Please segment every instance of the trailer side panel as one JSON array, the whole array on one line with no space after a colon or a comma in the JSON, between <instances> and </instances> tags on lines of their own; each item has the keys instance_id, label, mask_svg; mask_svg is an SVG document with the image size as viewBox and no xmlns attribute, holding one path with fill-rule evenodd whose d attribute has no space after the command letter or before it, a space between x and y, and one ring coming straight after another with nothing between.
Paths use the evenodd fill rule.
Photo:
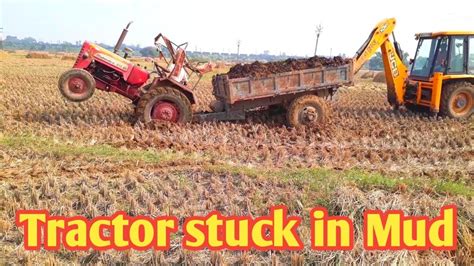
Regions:
<instances>
[{"instance_id":1,"label":"trailer side panel","mask_svg":"<svg viewBox=\"0 0 474 266\"><path fill-rule=\"evenodd\" d=\"M297 94L308 91L330 88L336 88L340 86L352 84L353 80L352 71L352 64L342 66L326 68L322 67L311 69L281 73L259 78L250 78L250 77L235 79L229 79L227 75L218 75L213 79L214 95L220 100L231 105L237 102L252 100L270 97L275 97L288 94Z\"/></svg>"}]
</instances>

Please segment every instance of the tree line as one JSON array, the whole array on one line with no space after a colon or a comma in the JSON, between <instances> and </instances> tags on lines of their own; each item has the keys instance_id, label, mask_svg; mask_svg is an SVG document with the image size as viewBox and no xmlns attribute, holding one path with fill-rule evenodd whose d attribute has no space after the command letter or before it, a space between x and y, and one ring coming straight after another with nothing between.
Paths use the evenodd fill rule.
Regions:
<instances>
[{"instance_id":1,"label":"tree line","mask_svg":"<svg viewBox=\"0 0 474 266\"><path fill-rule=\"evenodd\" d=\"M82 45L82 41L76 41L75 43L67 42L62 42L54 43L39 41L31 37L28 37L21 39L15 36L7 36L0 45L0 49L17 50L42 51L49 52L79 52ZM285 60L289 58L298 58L298 56L274 55L271 55L267 52L260 54L247 54L225 53L188 51L187 54L189 58L197 60L211 60L234 61L274 61ZM144 47L140 47L140 45L125 45L134 50L134 56L152 57L156 57L158 54L156 47L150 46ZM383 70L383 64L381 52L377 52L375 56L370 59L365 67L371 70ZM114 46L102 43L97 43L101 46L112 51ZM408 66L408 54L405 51L403 60Z\"/></svg>"}]
</instances>

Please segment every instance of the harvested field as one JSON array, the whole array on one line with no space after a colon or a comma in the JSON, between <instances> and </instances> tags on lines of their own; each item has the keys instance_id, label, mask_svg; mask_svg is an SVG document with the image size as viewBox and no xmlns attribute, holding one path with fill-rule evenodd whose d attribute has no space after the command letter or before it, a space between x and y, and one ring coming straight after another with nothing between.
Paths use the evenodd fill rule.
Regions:
<instances>
[{"instance_id":1,"label":"harvested field","mask_svg":"<svg viewBox=\"0 0 474 266\"><path fill-rule=\"evenodd\" d=\"M384 72L382 71L378 72L377 71L373 77L373 80L374 82L383 83L385 84L386 82L386 77Z\"/></svg>"},{"instance_id":2,"label":"harvested field","mask_svg":"<svg viewBox=\"0 0 474 266\"><path fill-rule=\"evenodd\" d=\"M148 126L131 124L133 109L127 100L117 95L98 91L89 101L77 104L63 100L57 88L57 77L73 63L55 58L43 60L27 60L24 53L8 54L3 52L0 56L0 89L0 202L0 252L5 261L18 264L43 264L47 261L60 264L87 263L196 263L224 262L229 263L270 263L275 260L287 264L297 261L330 263L334 264L395 262L401 264L472 264L473 234L474 149L473 118L463 121L419 115L406 110L392 111L386 101L386 89L383 83L360 81L353 87L341 89L330 102L333 112L332 119L325 128L290 129L284 126L284 115L252 112L246 121L235 123L198 123L182 125L157 124ZM291 214L308 217L309 209L317 205L327 207L331 215L348 215L354 218L356 229L356 245L353 251L313 252L307 248L301 252L222 252L216 253L183 251L179 246L181 235L172 240L172 249L168 252L71 252L62 250L53 254L45 251L26 252L21 248L22 234L12 222L15 210L29 208L46 208L56 215L84 215L88 217L110 214L117 210L124 210L132 214L156 215L173 214L182 219L192 214L201 215L215 209L227 214L249 214L254 216L267 214L269 205L286 204ZM436 216L440 207L454 202L459 208L458 248L456 252L425 251L363 252L361 237L362 212L366 209L402 209L407 214ZM206 75L196 90L200 102L195 111L209 110L207 105L213 100L210 75ZM308 248L308 221L304 221L299 233Z\"/></svg>"},{"instance_id":3,"label":"harvested field","mask_svg":"<svg viewBox=\"0 0 474 266\"><path fill-rule=\"evenodd\" d=\"M370 70L362 70L356 75L362 79L373 79L373 78L375 74L375 72Z\"/></svg>"},{"instance_id":4,"label":"harvested field","mask_svg":"<svg viewBox=\"0 0 474 266\"><path fill-rule=\"evenodd\" d=\"M431 117L410 112L406 110L392 111L387 102L384 84L360 81L352 88L341 88L330 103L333 111L332 119L324 129L312 128L293 129L284 127L285 115L274 115L269 111L250 113L246 122L225 122L179 125L167 125L159 124L154 127L132 126L133 108L127 100L117 95L98 91L91 100L78 104L65 101L57 92L57 76L72 63L67 61L51 60L49 69L27 60L6 61L8 82L3 89L10 91L2 99L4 132L11 134L29 133L38 136L89 143L104 144L132 149L167 148L184 152L198 152L204 155L238 163L276 167L327 167L337 169L346 169L356 167L367 170L375 170L394 175L440 177L457 179L472 177L474 170L472 161L473 147L472 119L465 121ZM209 75L201 83L197 93L200 102L195 111L210 110L208 106L213 99Z\"/></svg>"},{"instance_id":5,"label":"harvested field","mask_svg":"<svg viewBox=\"0 0 474 266\"><path fill-rule=\"evenodd\" d=\"M288 265L297 257L306 263L317 261L328 263L375 263L383 259L404 264L440 262L452 262L469 264L472 245L468 224L462 224L457 232L461 247L457 253L427 251L421 256L416 251L378 252L363 252L362 233L362 214L364 209L405 209L407 214L416 215L427 214L435 216L443 204L453 203L458 206L463 219L472 221L474 214L468 207L474 202L458 197L440 198L434 194L407 192L390 192L374 188L361 190L352 186L339 186L330 190L326 194L314 193L314 188L327 180L324 175L319 177L320 182L314 184L311 179L303 180L290 177L270 178L238 174L218 173L196 170L184 170L163 172L166 168L140 164L140 171L128 171L126 167L132 169L138 166L134 163L124 163L120 169L114 161L89 161L80 167L87 167L82 176L67 178L61 176L73 175L71 171L78 171L76 163L72 157L64 161L60 167L42 155L35 155L38 163L46 159L51 164L38 169L46 170L49 166L56 171L54 175L45 174L35 168L37 178L21 180L13 183L6 180L0 181L0 192L9 200L1 199L0 204L3 210L0 217L5 224L2 234L4 234L0 251L9 262L35 264L47 260L61 264L74 262L111 264L122 263L178 263L197 264L210 263L217 255L217 261L230 264L239 263L269 264L275 260ZM14 217L15 210L25 208L46 208L56 215L82 215L89 218L101 215L110 215L119 210L124 210L130 215L145 215L149 216L174 215L178 217L181 227L183 219L192 215L204 215L213 210L218 210L225 215L267 215L268 207L278 204L284 204L289 207L290 214L308 217L310 208L316 204L322 204L326 199L331 214L344 215L353 217L356 226L354 251L328 252L314 252L307 248L300 252L235 252L229 251L214 253L208 251L196 252L183 251L179 248L182 235L178 233L171 243L172 249L168 252L139 251L123 252L110 251L102 252L72 252L64 250L56 253L15 251L16 247L22 244L22 235L10 222ZM305 245L309 246L309 223L305 218L298 232ZM100 172L104 173L92 178L88 177ZM65 171L57 171L58 167Z\"/></svg>"},{"instance_id":6,"label":"harvested field","mask_svg":"<svg viewBox=\"0 0 474 266\"><path fill-rule=\"evenodd\" d=\"M76 60L77 58L77 56L69 55L63 55L62 57L61 55L61 60Z\"/></svg>"},{"instance_id":7,"label":"harvested field","mask_svg":"<svg viewBox=\"0 0 474 266\"><path fill-rule=\"evenodd\" d=\"M252 77L257 78L267 76L267 75L314 68L321 66L333 67L348 64L351 59L345 59L339 56L330 58L315 56L310 58L304 59L293 59L291 58L284 61L278 61L274 62L262 63L257 61L250 64L238 64L230 68L229 72L227 74L231 79L235 78Z\"/></svg>"},{"instance_id":8,"label":"harvested field","mask_svg":"<svg viewBox=\"0 0 474 266\"><path fill-rule=\"evenodd\" d=\"M48 53L40 52L32 52L28 53L25 57L27 58L34 59L51 59L51 57Z\"/></svg>"}]
</instances>

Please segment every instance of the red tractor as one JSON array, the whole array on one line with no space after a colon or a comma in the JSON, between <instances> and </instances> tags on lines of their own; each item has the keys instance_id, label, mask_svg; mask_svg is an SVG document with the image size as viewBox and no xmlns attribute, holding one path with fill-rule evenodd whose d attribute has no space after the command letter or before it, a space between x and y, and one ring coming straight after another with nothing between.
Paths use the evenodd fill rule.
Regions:
<instances>
[{"instance_id":1,"label":"red tractor","mask_svg":"<svg viewBox=\"0 0 474 266\"><path fill-rule=\"evenodd\" d=\"M154 70L150 72L126 59L134 52L129 48L125 48L123 57L119 56L118 52L124 40L131 22L130 22L123 31L112 52L90 42L84 42L73 68L65 72L60 76L58 85L62 95L70 101L79 102L87 100L93 95L95 88L109 92L115 92L128 98L134 103L136 116L141 122L149 122L153 120L161 120L173 122L188 122L192 120L192 114L191 105L197 102L192 92L202 76L210 68L206 67L199 68L191 65L186 56L187 43L177 45L161 34L155 37L155 42L163 65L152 59ZM194 73L199 78L192 89L189 84L189 80ZM162 51L164 46L166 50ZM152 76L153 80L149 82Z\"/></svg>"}]
</instances>

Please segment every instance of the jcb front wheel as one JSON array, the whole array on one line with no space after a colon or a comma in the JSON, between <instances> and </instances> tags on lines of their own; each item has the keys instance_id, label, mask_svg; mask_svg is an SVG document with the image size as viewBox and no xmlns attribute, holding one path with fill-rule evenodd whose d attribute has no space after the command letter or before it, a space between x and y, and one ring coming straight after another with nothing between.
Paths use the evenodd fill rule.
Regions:
<instances>
[{"instance_id":1,"label":"jcb front wheel","mask_svg":"<svg viewBox=\"0 0 474 266\"><path fill-rule=\"evenodd\" d=\"M138 120L147 123L154 121L164 121L178 123L185 123L191 121L192 117L192 111L190 102L186 96L176 89L168 87L155 87L149 89L140 99L137 105L135 114Z\"/></svg>"},{"instance_id":2,"label":"jcb front wheel","mask_svg":"<svg viewBox=\"0 0 474 266\"><path fill-rule=\"evenodd\" d=\"M81 102L87 100L92 97L95 90L96 84L95 80L91 74L85 70L81 69L70 69L62 74L59 79L58 84L59 89L62 95L67 99L74 102Z\"/></svg>"},{"instance_id":3,"label":"jcb front wheel","mask_svg":"<svg viewBox=\"0 0 474 266\"><path fill-rule=\"evenodd\" d=\"M440 107L440 113L445 116L461 119L467 118L471 116L474 110L474 85L468 82L455 82L447 85L443 87L442 92Z\"/></svg>"},{"instance_id":4,"label":"jcb front wheel","mask_svg":"<svg viewBox=\"0 0 474 266\"><path fill-rule=\"evenodd\" d=\"M327 122L329 114L329 109L325 101L319 97L312 95L304 95L292 101L287 111L287 120L288 124L292 127L321 125Z\"/></svg>"}]
</instances>

